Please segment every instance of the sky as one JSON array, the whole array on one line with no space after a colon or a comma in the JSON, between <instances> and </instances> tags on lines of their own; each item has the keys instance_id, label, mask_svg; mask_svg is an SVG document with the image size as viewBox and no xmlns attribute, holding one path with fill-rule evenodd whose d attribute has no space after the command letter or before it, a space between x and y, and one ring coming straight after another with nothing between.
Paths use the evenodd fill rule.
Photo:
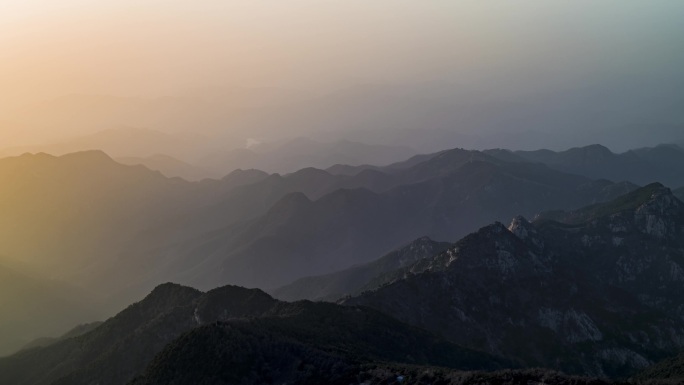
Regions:
<instances>
[{"instance_id":1,"label":"sky","mask_svg":"<svg viewBox=\"0 0 684 385\"><path fill-rule=\"evenodd\" d=\"M0 134L8 142L21 133L19 127L31 126L16 116L15 111L36 102L73 94L89 94L144 98L154 98L182 94L186 89L214 87L270 87L328 92L359 84L412 84L444 82L460 85L495 98L538 94L601 82L621 83L625 78L648 89L680 83L684 76L684 3L680 1L550 1L544 0L496 1L468 0L458 1L352 0L338 1L306 0L269 1L239 0L129 0L107 1L65 0L3 0L0 4L0 123ZM57 126L51 128L54 135L68 129Z\"/></svg>"}]
</instances>

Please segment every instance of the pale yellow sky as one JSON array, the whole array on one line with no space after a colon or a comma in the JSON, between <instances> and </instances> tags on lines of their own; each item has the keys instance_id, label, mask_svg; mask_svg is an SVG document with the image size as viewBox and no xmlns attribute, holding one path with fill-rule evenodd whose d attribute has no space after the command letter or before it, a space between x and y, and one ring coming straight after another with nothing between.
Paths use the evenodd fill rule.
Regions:
<instances>
[{"instance_id":1,"label":"pale yellow sky","mask_svg":"<svg viewBox=\"0 0 684 385\"><path fill-rule=\"evenodd\" d=\"M175 94L186 88L210 86L267 86L329 90L359 83L406 83L440 80L463 83L495 85L497 92L522 85L541 88L573 83L587 76L628 73L670 74L684 60L674 47L683 40L684 2L672 1L626 2L617 0L560 2L543 0L502 1L474 0L451 1L363 0L259 0L123 0L113 1L59 0L1 0L0 5L0 121L10 119L9 110L31 101L78 93L152 97Z\"/></svg>"},{"instance_id":2,"label":"pale yellow sky","mask_svg":"<svg viewBox=\"0 0 684 385\"><path fill-rule=\"evenodd\" d=\"M225 1L177 2L146 1L138 2L119 2L115 5L94 5L90 2L72 0L72 4L40 8L50 2L35 2L13 8L5 4L2 31L4 82L9 82L9 88L22 92L91 92L135 94L162 94L187 85L224 83L234 85L300 85L305 87L354 79L380 80L384 77L400 78L414 72L427 72L431 69L427 62L431 60L439 67L438 58L452 63L453 55L463 56L459 61L469 62L480 44L471 44L472 36L460 31L469 21L458 12L438 12L432 7L414 9L406 3L284 1L280 2ZM454 52L454 43L458 44L458 52Z\"/></svg>"},{"instance_id":3,"label":"pale yellow sky","mask_svg":"<svg viewBox=\"0 0 684 385\"><path fill-rule=\"evenodd\" d=\"M424 2L387 0L367 1L252 1L242 0L164 1L4 0L0 9L1 72L3 88L17 94L85 92L127 94L164 94L185 86L201 84L325 86L348 81L396 81L429 78L465 76L477 71L534 66L530 59L573 60L581 68L589 60L600 60L600 49L610 40L633 34L641 28L635 21L649 16L649 10L622 4L619 9L611 9L609 1L598 7L584 1L583 6L544 1L511 2L477 1L444 1ZM597 42L591 40L591 33L602 33Z\"/></svg>"}]
</instances>

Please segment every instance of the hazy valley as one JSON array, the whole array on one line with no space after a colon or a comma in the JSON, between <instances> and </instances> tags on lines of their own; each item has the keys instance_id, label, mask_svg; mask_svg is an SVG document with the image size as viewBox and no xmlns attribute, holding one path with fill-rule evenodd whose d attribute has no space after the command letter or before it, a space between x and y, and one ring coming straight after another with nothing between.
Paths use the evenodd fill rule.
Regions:
<instances>
[{"instance_id":1,"label":"hazy valley","mask_svg":"<svg viewBox=\"0 0 684 385\"><path fill-rule=\"evenodd\" d=\"M682 161L684 150L671 145L614 154L597 145L563 152L453 149L411 157L386 166L336 166L325 169L306 168L283 176L256 170L236 170L221 178L192 182L166 177L145 167L122 165L98 150L58 156L25 154L0 160L0 170L18 183L2 188L5 203L3 254L8 265L3 282L22 296L9 295L2 304L15 315L3 324L6 354L39 337L56 337L77 325L106 318L163 282L178 282L205 290L228 284L263 288L286 300L312 299L370 306L410 324L435 333L463 353L439 353L467 359L405 356L382 357L389 341L373 342L378 355L346 356L324 341L322 335L342 326L326 325L308 337L279 324L289 319L288 328L311 322L297 319L322 311L333 320L339 306L294 302L296 312L262 292L226 287L229 299L203 300L202 292L178 286L167 295L159 288L137 306L152 302L150 311L128 309L103 324L83 327L59 339L37 339L24 350L0 361L0 374L12 383L125 383L142 374L136 383L160 383L167 364L154 355L171 354L197 338L212 344L256 338L283 339L275 345L313 362L318 371L302 372L283 360L282 378L317 378L327 365L343 365L338 378L385 376L387 370L414 372L403 364L447 367L451 370L516 369L515 376L551 376L550 372L526 373L522 368L543 367L576 375L625 378L657 361L682 351L678 294L681 284L683 205L668 188L656 183L640 189L646 174L669 176L677 184L677 173L667 166ZM110 326L137 321L151 337L120 340L104 357L72 347L85 341L97 350L141 326ZM45 377L25 377L26 365L44 365ZM106 371L122 371L126 356L135 351L144 354L117 376ZM185 332L215 321L236 323L214 329L201 328L185 337ZM201 369L212 379L228 375L219 367ZM371 371L366 365L379 360L397 365ZM440 369L432 375L455 380L464 376ZM268 362L279 355L260 350L252 352ZM54 372L50 367L74 354L70 364ZM620 169L624 178L619 184L605 179ZM200 303L211 302L211 315L201 316ZM246 320L264 316L264 324ZM375 328L366 321L359 321L362 328ZM508 229L494 221L509 223L515 218ZM267 381L258 376L249 381Z\"/></svg>"}]
</instances>

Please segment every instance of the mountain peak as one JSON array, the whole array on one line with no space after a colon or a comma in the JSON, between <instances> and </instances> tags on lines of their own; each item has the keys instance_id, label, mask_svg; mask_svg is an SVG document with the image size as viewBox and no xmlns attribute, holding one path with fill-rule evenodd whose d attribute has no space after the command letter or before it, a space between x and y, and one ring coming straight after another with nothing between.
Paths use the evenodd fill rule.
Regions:
<instances>
[{"instance_id":1,"label":"mountain peak","mask_svg":"<svg viewBox=\"0 0 684 385\"><path fill-rule=\"evenodd\" d=\"M522 216L518 215L512 221L507 229L517 237L528 244L528 246L533 245L538 249L544 247L544 243L533 224L528 221L527 219Z\"/></svg>"},{"instance_id":2,"label":"mountain peak","mask_svg":"<svg viewBox=\"0 0 684 385\"><path fill-rule=\"evenodd\" d=\"M637 189L608 202L593 205L569 212L559 211L542 213L535 218L535 222L542 222L548 220L569 224L577 224L591 221L603 218L608 218L619 214L632 215L641 215L648 214L666 216L670 216L675 213L684 214L684 204L675 197L670 189L657 182Z\"/></svg>"},{"instance_id":3,"label":"mountain peak","mask_svg":"<svg viewBox=\"0 0 684 385\"><path fill-rule=\"evenodd\" d=\"M626 211L634 211L640 214L654 214L665 215L672 214L672 210L677 211L681 210L684 206L681 201L675 198L671 190L660 183L655 182L624 195L612 201L602 205L598 205L597 210L593 210L596 214L611 215Z\"/></svg>"},{"instance_id":4,"label":"mountain peak","mask_svg":"<svg viewBox=\"0 0 684 385\"><path fill-rule=\"evenodd\" d=\"M238 286L228 285L211 290L203 295L198 302L194 314L195 319L198 324L201 324L208 320L214 321L217 320L225 321L232 318L242 318L262 315L273 307L278 301L259 289L249 289Z\"/></svg>"},{"instance_id":5,"label":"mountain peak","mask_svg":"<svg viewBox=\"0 0 684 385\"><path fill-rule=\"evenodd\" d=\"M269 175L269 174L261 170L255 169L244 169L238 168L229 173L222 178L225 180L235 178L255 177L256 176L261 177L265 177Z\"/></svg>"},{"instance_id":6,"label":"mountain peak","mask_svg":"<svg viewBox=\"0 0 684 385\"><path fill-rule=\"evenodd\" d=\"M297 192L292 192L287 194L283 196L278 204L289 206L289 205L304 206L311 204L313 202L302 192Z\"/></svg>"},{"instance_id":7,"label":"mountain peak","mask_svg":"<svg viewBox=\"0 0 684 385\"><path fill-rule=\"evenodd\" d=\"M605 146L600 144L592 144L580 148L584 149L586 151L596 152L603 153L608 153L612 154L612 151Z\"/></svg>"},{"instance_id":8,"label":"mountain peak","mask_svg":"<svg viewBox=\"0 0 684 385\"><path fill-rule=\"evenodd\" d=\"M416 239L412 242L410 243L429 243L434 242L430 237L426 236L422 236L422 237Z\"/></svg>"},{"instance_id":9,"label":"mountain peak","mask_svg":"<svg viewBox=\"0 0 684 385\"><path fill-rule=\"evenodd\" d=\"M58 158L65 160L75 160L82 161L87 160L93 162L115 162L112 158L102 150L85 150L71 153L63 155Z\"/></svg>"},{"instance_id":10,"label":"mountain peak","mask_svg":"<svg viewBox=\"0 0 684 385\"><path fill-rule=\"evenodd\" d=\"M311 178L324 177L330 177L331 174L324 170L313 167L305 167L293 173L287 175L287 177Z\"/></svg>"},{"instance_id":11,"label":"mountain peak","mask_svg":"<svg viewBox=\"0 0 684 385\"><path fill-rule=\"evenodd\" d=\"M489 233L496 234L501 234L508 230L508 228L500 222L497 221L487 226L483 227L479 232Z\"/></svg>"},{"instance_id":12,"label":"mountain peak","mask_svg":"<svg viewBox=\"0 0 684 385\"><path fill-rule=\"evenodd\" d=\"M582 154L586 156L603 156L605 157L615 155L610 149L600 144L592 144L587 146L571 148L566 151L565 150L565 154Z\"/></svg>"},{"instance_id":13,"label":"mountain peak","mask_svg":"<svg viewBox=\"0 0 684 385\"><path fill-rule=\"evenodd\" d=\"M191 291L200 292L196 290L196 289L179 284L171 282L165 282L167 283L160 284L155 287L146 298L153 297L163 296L167 295L182 292Z\"/></svg>"},{"instance_id":14,"label":"mountain peak","mask_svg":"<svg viewBox=\"0 0 684 385\"><path fill-rule=\"evenodd\" d=\"M158 309L176 306L180 303L183 303L187 300L192 300L202 295L202 292L196 289L178 284L169 282L159 285L154 288L151 293L146 296L139 304L144 304L146 308L154 309Z\"/></svg>"},{"instance_id":15,"label":"mountain peak","mask_svg":"<svg viewBox=\"0 0 684 385\"><path fill-rule=\"evenodd\" d=\"M633 191L609 202L590 206L578 210L567 212L549 212L540 214L535 220L535 224L542 224L547 221L557 222L569 225L586 225L594 228L605 227L611 231L619 229L632 228L641 233L663 239L668 238L672 239L680 236L684 223L684 203L675 197L671 190L660 183L653 183Z\"/></svg>"},{"instance_id":16,"label":"mountain peak","mask_svg":"<svg viewBox=\"0 0 684 385\"><path fill-rule=\"evenodd\" d=\"M266 216L270 219L280 221L285 220L293 215L300 213L308 212L310 207L313 203L303 192L292 192L285 195L272 206L268 211Z\"/></svg>"},{"instance_id":17,"label":"mountain peak","mask_svg":"<svg viewBox=\"0 0 684 385\"><path fill-rule=\"evenodd\" d=\"M536 233L536 231L532 225L527 219L520 215L514 217L511 223L507 229L520 238L524 240L532 233Z\"/></svg>"},{"instance_id":18,"label":"mountain peak","mask_svg":"<svg viewBox=\"0 0 684 385\"><path fill-rule=\"evenodd\" d=\"M269 174L263 171L255 169L236 169L222 178L222 181L227 185L234 187L239 186L246 185L259 182L264 180L268 178Z\"/></svg>"},{"instance_id":19,"label":"mountain peak","mask_svg":"<svg viewBox=\"0 0 684 385\"><path fill-rule=\"evenodd\" d=\"M650 187L644 193L650 193L649 199L640 205L635 211L635 221L642 232L661 238L668 237L678 237L681 233L679 230L684 221L684 203L675 197L670 189L665 187L659 183L654 183L644 188Z\"/></svg>"}]
</instances>

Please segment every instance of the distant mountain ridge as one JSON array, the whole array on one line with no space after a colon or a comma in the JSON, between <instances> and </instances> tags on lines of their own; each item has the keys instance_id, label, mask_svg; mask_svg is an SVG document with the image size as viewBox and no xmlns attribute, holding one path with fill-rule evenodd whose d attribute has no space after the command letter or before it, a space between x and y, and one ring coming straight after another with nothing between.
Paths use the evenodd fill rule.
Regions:
<instances>
[{"instance_id":1,"label":"distant mountain ridge","mask_svg":"<svg viewBox=\"0 0 684 385\"><path fill-rule=\"evenodd\" d=\"M17 156L22 154L43 152L56 156L85 151L101 151L125 164L134 165L139 164L160 172L169 177L180 177L192 181L208 178L220 178L236 169L258 169L273 173L291 173L307 167L326 168L341 163L354 166L362 164L371 164L381 166L400 161L415 154L415 150L405 146L393 146L373 145L345 140L321 141L300 137L263 143L258 142L245 147L244 140L239 141L187 134L169 133L163 131L138 127L115 127L55 143L0 149L0 154L7 156Z\"/></svg>"},{"instance_id":2,"label":"distant mountain ridge","mask_svg":"<svg viewBox=\"0 0 684 385\"><path fill-rule=\"evenodd\" d=\"M652 184L609 202L573 211L543 214L531 223L518 216L508 229L499 223L487 226L461 240L444 253L409 266L389 284L344 301L348 304L371 306L412 324L437 332L458 343L516 359L524 366L547 366L570 372L606 376L625 376L683 349L682 318L683 301L680 294L684 288L684 204L673 196L670 190L659 184Z\"/></svg>"},{"instance_id":3,"label":"distant mountain ridge","mask_svg":"<svg viewBox=\"0 0 684 385\"><path fill-rule=\"evenodd\" d=\"M256 286L279 286L309 276L295 293L314 288L316 300L354 294L343 303L371 306L418 327L428 329L476 351L487 351L489 362L547 366L579 374L624 376L682 350L680 327L682 278L682 205L665 186L656 183L643 188L561 172L543 164L483 152L457 149L413 157L400 163L337 174L309 167L284 176L256 170L236 170L222 179L193 182L163 176L144 167L119 165L102 152L84 152L57 157L41 154L0 159L0 177L16 181L0 188L3 207L3 253L28 264L53 263L46 271L82 279L85 286L105 293L117 287L117 301L125 301L159 280L172 279L204 288L228 282ZM300 316L313 325L307 338L317 338L331 331L313 328L319 314L349 322L355 311L328 304L285 305L260 291L226 287L206 293L176 285L165 285L152 292L143 305L135 305L90 332L19 353L0 361L0 382L27 383L87 383L107 378L121 383L144 371L144 365L167 346L166 352L140 380L161 381L182 355L182 344L167 345L187 331L190 346L206 340L220 352L230 351L222 337L273 338L284 349L294 349L300 357L318 357L324 362L339 362L357 372L358 362L339 360L339 341L328 340L335 348L292 344L291 333L304 333L285 320ZM425 234L436 239L455 239L481 225L520 214L530 217L541 212L531 224L518 216L509 229L497 222L450 246L423 238L378 262L367 262ZM418 359L403 346L384 341L402 356L376 355L369 361L394 359L400 365L440 361ZM245 324L209 325L215 322L230 323L237 317L272 317L254 327ZM351 273L364 272L364 280L350 282ZM334 332L359 333L334 324ZM349 271L321 278L316 276L354 267ZM194 350L199 360L216 358ZM417 329L395 326L412 336ZM378 325L393 321L378 314ZM57 264L56 256L68 258L69 263ZM355 345L356 352L365 352L369 346ZM554 207L570 211L542 212Z\"/></svg>"},{"instance_id":4,"label":"distant mountain ridge","mask_svg":"<svg viewBox=\"0 0 684 385\"><path fill-rule=\"evenodd\" d=\"M528 161L542 163L552 168L562 171L594 178L603 178L615 181L628 181L641 185L654 182L659 182L674 188L684 186L684 176L680 171L684 166L684 148L674 144L665 144L653 147L635 149L620 153L614 153L604 146L597 144L579 147L557 152L548 150L526 151L492 150L483 151L502 160L513 161Z\"/></svg>"},{"instance_id":5,"label":"distant mountain ridge","mask_svg":"<svg viewBox=\"0 0 684 385\"><path fill-rule=\"evenodd\" d=\"M272 291L274 297L288 301L304 299L334 301L348 295L358 294L369 285L379 285L379 281L384 274L412 264L421 259L433 256L448 248L451 244L447 242L436 242L424 236L372 262L347 269L339 272L321 276L302 278L290 284Z\"/></svg>"},{"instance_id":6,"label":"distant mountain ridge","mask_svg":"<svg viewBox=\"0 0 684 385\"><path fill-rule=\"evenodd\" d=\"M561 173L536 164L502 162L477 152L454 150L390 175L389 182L402 184L379 193L362 188L335 190L314 200L298 194L283 197L263 216L241 228L226 229L230 238L226 238L225 232L216 234L211 240L203 240L207 258L200 263L213 266L209 276L199 273L194 277L177 278L182 281L198 285L227 279L234 283L264 287L285 285L294 278L330 272L368 261L395 248L406 240L424 236L439 239L456 239L476 227L491 221L524 213L528 215L556 207L573 207L614 197L633 188L631 184L615 184L605 181L594 182L585 178Z\"/></svg>"},{"instance_id":7,"label":"distant mountain ridge","mask_svg":"<svg viewBox=\"0 0 684 385\"><path fill-rule=\"evenodd\" d=\"M207 172L191 164L164 154L154 154L154 155L143 157L127 156L129 157L116 157L115 160L119 163L127 165L142 165L151 170L159 171L164 175L168 177L179 177L189 181L200 180L209 177Z\"/></svg>"},{"instance_id":8,"label":"distant mountain ridge","mask_svg":"<svg viewBox=\"0 0 684 385\"><path fill-rule=\"evenodd\" d=\"M160 275L157 279L180 279L188 284L201 273L188 268L186 255L197 255L196 247L206 250L198 256L219 264L210 269L214 275L226 270L220 266L221 260L235 259L235 268L254 269L260 262L249 255L270 253L269 248L285 236L289 239L282 250L289 255L306 255L308 259L326 250L323 239L332 236L334 249L327 248L328 260L337 262L332 265L307 263L312 270L299 270L296 264L288 268L270 266L288 276L273 281L274 286L300 276L334 270L365 262L411 239L426 235L439 239L454 239L493 219L509 217L521 212L529 216L544 209L575 206L605 199L632 187L628 185L615 185L562 174L540 166L503 162L482 153L457 149L422 158L416 162L391 165L382 170L366 170L353 176L333 175L321 170L306 169L284 176L253 172L247 177L245 172L231 174L222 180L191 183L167 178L140 167L128 167L117 164L103 153L88 152L60 157L41 155L7 158L0 161L0 173L5 179L19 175L27 181L5 186L6 224L4 254L30 261L48 254L61 254L80 260L109 245L112 253L124 253L119 266L144 263L159 266L158 276L165 269L173 274ZM48 202L34 194L38 191L52 191L50 205L61 208L55 211L37 209ZM102 258L95 264L85 263L95 279L97 271L109 266L108 258ZM313 199L312 204L285 199L286 194L300 192ZM348 223L365 223L359 216L368 216L367 227L374 223L373 231L356 231ZM312 226L312 233L286 234L298 228L287 222L296 219L303 226ZM60 241L37 244L22 241L26 228L38 239ZM63 225L76 210L83 210L68 227ZM82 225L82 233L55 234ZM41 218L44 226L24 225ZM270 275L258 266L253 274ZM234 278L217 276L215 284ZM240 254L233 257L224 253L226 248ZM151 262L161 253L165 260L158 263ZM31 184L33 193L24 191L25 182ZM104 213L89 211L86 205L91 205ZM252 285L261 283L244 280L238 283ZM390 222L395 231L383 232ZM227 238L224 231L237 225ZM357 254L353 261L340 258ZM245 280L249 275L235 274ZM338 211L348 218L337 217ZM313 245L318 238L321 246Z\"/></svg>"},{"instance_id":9,"label":"distant mountain ridge","mask_svg":"<svg viewBox=\"0 0 684 385\"><path fill-rule=\"evenodd\" d=\"M208 139L198 135L187 135L171 134L159 130L137 127L118 126L112 128L108 128L94 133L80 136L56 142L39 145L25 146L13 148L1 149L3 156L15 156L29 152L33 153L44 152L56 156L77 152L97 150L104 152L113 157L146 157L155 154L163 154L167 156L184 159L193 157L193 147L203 147L208 145Z\"/></svg>"},{"instance_id":10,"label":"distant mountain ridge","mask_svg":"<svg viewBox=\"0 0 684 385\"><path fill-rule=\"evenodd\" d=\"M0 253L38 268L48 277L68 280L106 298L106 313L150 290L155 283L172 280L205 289L229 283L273 289L303 277L330 273L373 260L410 240L424 236L451 241L493 220L504 220L520 213L529 216L552 208L572 208L609 199L635 187L631 184L597 181L556 171L539 164L506 162L481 152L457 149L419 156L378 169L366 169L352 175L337 175L309 167L284 176L253 170L236 171L219 180L207 179L196 183L168 177L144 167L121 165L102 152L90 151L55 157L44 153L0 159L0 180L13 182L1 184ZM72 326L65 325L54 336ZM123 285L118 277L127 276Z\"/></svg>"}]
</instances>

